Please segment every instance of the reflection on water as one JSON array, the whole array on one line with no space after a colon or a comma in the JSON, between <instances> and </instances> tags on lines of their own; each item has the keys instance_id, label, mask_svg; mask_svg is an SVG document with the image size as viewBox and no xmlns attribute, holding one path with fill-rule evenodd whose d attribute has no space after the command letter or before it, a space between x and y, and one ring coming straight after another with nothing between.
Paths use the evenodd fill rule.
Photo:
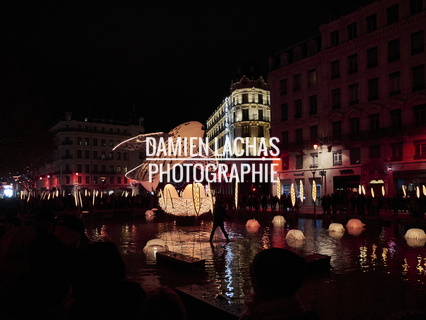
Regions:
<instances>
[{"instance_id":1,"label":"reflection on water","mask_svg":"<svg viewBox=\"0 0 426 320\"><path fill-rule=\"evenodd\" d=\"M370 274L378 278L394 279L406 284L411 288L425 292L426 270L426 249L422 246L410 246L403 237L406 228L399 225L383 226L379 223L368 224L359 232L332 233L328 231L329 222L320 220L300 219L293 225L304 233L306 238L301 244L291 247L285 238L291 228L287 222L284 226L274 226L271 221L267 223L262 222L257 231L247 228L244 222L227 223L226 227L232 241L228 244L220 231L216 233L214 243L210 244L209 239L212 223L203 221L199 227L177 226L171 221L147 222L143 219L130 221L99 221L94 218L86 218L87 236L93 241L114 241L119 247L127 265L129 278L139 282L147 290L163 284L177 286L195 283L202 285L205 291L203 296L216 297L220 296L232 302L240 303L251 290L249 267L254 255L261 250L272 247L288 248L302 255L317 253L331 256L331 272L327 275L322 274L312 278L313 282L318 281L329 285L341 278L350 277L355 286L367 286L356 279L362 279L363 275ZM163 240L171 251L206 260L206 272L202 274L181 274L171 268L158 266L153 259L145 256L143 249L147 241L157 238Z\"/></svg>"}]
</instances>

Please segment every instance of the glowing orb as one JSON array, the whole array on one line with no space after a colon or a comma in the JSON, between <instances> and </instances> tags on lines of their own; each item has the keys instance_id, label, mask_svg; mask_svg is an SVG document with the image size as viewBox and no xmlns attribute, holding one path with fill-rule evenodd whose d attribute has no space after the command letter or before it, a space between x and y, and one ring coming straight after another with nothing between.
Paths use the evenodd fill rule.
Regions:
<instances>
[{"instance_id":1,"label":"glowing orb","mask_svg":"<svg viewBox=\"0 0 426 320\"><path fill-rule=\"evenodd\" d=\"M273 219L272 222L275 228L276 227L280 227L284 226L286 221L284 217L280 215L276 215Z\"/></svg>"},{"instance_id":2,"label":"glowing orb","mask_svg":"<svg viewBox=\"0 0 426 320\"><path fill-rule=\"evenodd\" d=\"M260 226L259 222L255 219L251 219L247 221L246 226L247 231L252 232L257 232L259 230Z\"/></svg>"},{"instance_id":3,"label":"glowing orb","mask_svg":"<svg viewBox=\"0 0 426 320\"><path fill-rule=\"evenodd\" d=\"M404 237L406 239L426 239L426 235L424 231L424 230L417 228L412 228L408 230L407 231Z\"/></svg>"},{"instance_id":4,"label":"glowing orb","mask_svg":"<svg viewBox=\"0 0 426 320\"><path fill-rule=\"evenodd\" d=\"M350 219L346 225L346 228L361 228L365 226L365 224L360 221L362 220L356 219Z\"/></svg>"},{"instance_id":5,"label":"glowing orb","mask_svg":"<svg viewBox=\"0 0 426 320\"><path fill-rule=\"evenodd\" d=\"M331 232L340 233L344 233L345 231L345 230L344 226L340 223L331 223L329 226L328 231Z\"/></svg>"}]
</instances>

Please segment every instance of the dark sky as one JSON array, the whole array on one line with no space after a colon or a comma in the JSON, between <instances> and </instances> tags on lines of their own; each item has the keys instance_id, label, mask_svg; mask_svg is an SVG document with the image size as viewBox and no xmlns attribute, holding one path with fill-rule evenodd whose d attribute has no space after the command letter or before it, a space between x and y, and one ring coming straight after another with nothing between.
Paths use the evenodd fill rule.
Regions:
<instances>
[{"instance_id":1,"label":"dark sky","mask_svg":"<svg viewBox=\"0 0 426 320\"><path fill-rule=\"evenodd\" d=\"M67 110L79 115L128 120L133 106L144 117L147 131L168 131L184 121L195 120L205 123L206 119L229 93L229 86L238 66L246 60L254 60L266 79L268 58L271 52L285 48L318 33L318 27L329 20L330 12L347 13L372 0L312 0L285 1L271 0L249 0L205 1L201 0L75 1L19 1L10 1L1 8L1 77L3 86L9 81L17 82L19 88L25 88L29 103L38 108L45 114L46 123L52 123Z\"/></svg>"}]
</instances>

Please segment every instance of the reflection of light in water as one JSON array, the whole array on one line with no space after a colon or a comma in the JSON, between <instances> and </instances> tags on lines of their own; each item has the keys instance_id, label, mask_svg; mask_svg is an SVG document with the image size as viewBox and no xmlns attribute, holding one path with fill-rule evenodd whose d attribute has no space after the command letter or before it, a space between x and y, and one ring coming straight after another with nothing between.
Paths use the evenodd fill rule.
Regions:
<instances>
[{"instance_id":1,"label":"reflection of light in water","mask_svg":"<svg viewBox=\"0 0 426 320\"><path fill-rule=\"evenodd\" d=\"M373 244L372 246L372 250L371 259L372 266L375 266L377 262L376 263L377 258L376 249L377 249L377 245Z\"/></svg>"},{"instance_id":2,"label":"reflection of light in water","mask_svg":"<svg viewBox=\"0 0 426 320\"><path fill-rule=\"evenodd\" d=\"M225 262L226 260L225 267L225 280L227 283L227 289L226 295L231 298L233 297L233 289L234 291L233 282L233 268L231 268L231 264L232 264L234 258L234 254L229 250L226 251Z\"/></svg>"},{"instance_id":3,"label":"reflection of light in water","mask_svg":"<svg viewBox=\"0 0 426 320\"><path fill-rule=\"evenodd\" d=\"M122 226L121 231L121 245L123 254L134 253L136 252L136 248L137 228L134 224L130 228L128 224L126 224Z\"/></svg>"},{"instance_id":4,"label":"reflection of light in water","mask_svg":"<svg viewBox=\"0 0 426 320\"><path fill-rule=\"evenodd\" d=\"M369 267L367 263L367 247L365 246L361 246L360 249L359 261L360 261L361 270L366 271L367 271L368 267Z\"/></svg>"},{"instance_id":5,"label":"reflection of light in water","mask_svg":"<svg viewBox=\"0 0 426 320\"><path fill-rule=\"evenodd\" d=\"M406 277L408 273L409 267L407 260L407 258L404 258L404 264L402 265L403 271L402 269L403 280L407 281L409 279Z\"/></svg>"},{"instance_id":6,"label":"reflection of light in water","mask_svg":"<svg viewBox=\"0 0 426 320\"><path fill-rule=\"evenodd\" d=\"M386 268L387 264L387 255L389 250L387 248L383 248L382 255L381 254L382 258L383 264Z\"/></svg>"},{"instance_id":7,"label":"reflection of light in water","mask_svg":"<svg viewBox=\"0 0 426 320\"><path fill-rule=\"evenodd\" d=\"M422 258L423 257L419 256L417 258L417 264L416 268L418 272L419 275L423 275L425 272L425 270L423 266L422 265Z\"/></svg>"}]
</instances>

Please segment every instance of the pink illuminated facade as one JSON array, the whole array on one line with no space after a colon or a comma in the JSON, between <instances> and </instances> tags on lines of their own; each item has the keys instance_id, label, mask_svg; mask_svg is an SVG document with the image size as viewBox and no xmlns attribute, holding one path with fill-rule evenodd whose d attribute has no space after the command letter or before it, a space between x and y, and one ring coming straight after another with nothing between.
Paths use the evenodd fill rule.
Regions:
<instances>
[{"instance_id":1,"label":"pink illuminated facade","mask_svg":"<svg viewBox=\"0 0 426 320\"><path fill-rule=\"evenodd\" d=\"M308 204L313 204L310 194L313 178L316 182L318 196L337 192L358 189L359 185L364 185L368 195L373 187L375 194L382 194L383 185L387 196L392 196L401 191L403 184L411 190L418 186L426 185L426 105L425 72L426 55L425 44L426 19L425 0L382 0L369 5L320 27L320 35L280 52L270 60L270 71L268 79L271 92L271 136L279 137L282 151L280 177L284 192L288 193L290 184L304 185Z\"/></svg>"}]
</instances>

